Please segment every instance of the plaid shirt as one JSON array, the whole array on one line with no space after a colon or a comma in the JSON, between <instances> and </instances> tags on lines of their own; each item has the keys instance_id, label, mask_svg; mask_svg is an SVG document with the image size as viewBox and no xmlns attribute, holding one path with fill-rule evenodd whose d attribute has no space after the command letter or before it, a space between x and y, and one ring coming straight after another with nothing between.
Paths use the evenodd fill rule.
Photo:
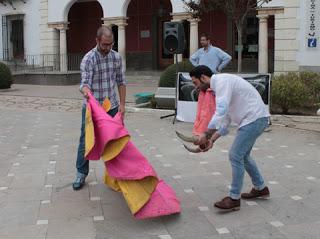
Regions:
<instances>
[{"instance_id":1,"label":"plaid shirt","mask_svg":"<svg viewBox=\"0 0 320 239\"><path fill-rule=\"evenodd\" d=\"M93 95L98 101L101 105L107 96L112 104L112 109L118 107L119 105L115 88L115 86L126 85L126 79L125 81L122 65L121 55L111 49L108 55L104 56L96 49L98 48L94 48L86 54L83 59L80 66L81 74L81 79L80 91L85 85L92 91Z\"/></svg>"}]
</instances>

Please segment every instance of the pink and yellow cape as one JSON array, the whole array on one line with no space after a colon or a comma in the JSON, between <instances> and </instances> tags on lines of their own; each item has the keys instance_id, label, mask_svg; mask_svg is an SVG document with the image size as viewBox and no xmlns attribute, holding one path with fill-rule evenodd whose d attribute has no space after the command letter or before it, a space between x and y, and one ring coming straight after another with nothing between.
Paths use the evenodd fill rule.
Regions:
<instances>
[{"instance_id":1,"label":"pink and yellow cape","mask_svg":"<svg viewBox=\"0 0 320 239\"><path fill-rule=\"evenodd\" d=\"M105 184L114 190L122 193L132 214L138 219L150 218L179 213L181 211L179 202L173 189L157 176L156 172L146 159L130 140L130 136L123 123L121 114L119 113L113 118L106 113L110 108L110 101L105 101L102 108L91 94L88 100L86 113L85 136L85 156L87 160L103 160L105 165Z\"/></svg>"}]
</instances>

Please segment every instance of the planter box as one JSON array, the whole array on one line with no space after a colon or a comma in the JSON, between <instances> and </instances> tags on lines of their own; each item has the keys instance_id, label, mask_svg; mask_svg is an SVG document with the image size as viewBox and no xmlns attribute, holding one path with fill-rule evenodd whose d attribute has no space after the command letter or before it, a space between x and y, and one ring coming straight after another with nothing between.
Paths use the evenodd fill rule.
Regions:
<instances>
[{"instance_id":1,"label":"planter box","mask_svg":"<svg viewBox=\"0 0 320 239\"><path fill-rule=\"evenodd\" d=\"M159 86L155 94L155 99L157 104L157 108L171 109L175 109L176 99L176 88L160 87Z\"/></svg>"}]
</instances>

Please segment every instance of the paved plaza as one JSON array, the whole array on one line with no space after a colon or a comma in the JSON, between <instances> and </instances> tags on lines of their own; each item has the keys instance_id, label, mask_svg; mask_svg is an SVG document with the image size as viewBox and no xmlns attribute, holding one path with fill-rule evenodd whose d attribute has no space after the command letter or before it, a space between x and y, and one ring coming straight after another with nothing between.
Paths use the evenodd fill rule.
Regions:
<instances>
[{"instance_id":1,"label":"paved plaza","mask_svg":"<svg viewBox=\"0 0 320 239\"><path fill-rule=\"evenodd\" d=\"M175 135L175 130L187 133L191 132L192 125L183 123L172 124L172 118L160 120L164 112L128 110L125 121L134 142L150 161L160 177L173 187L181 201L182 211L180 215L140 221L133 218L122 196L118 193L112 191L103 184L104 167L102 162L91 162L86 186L80 191L74 192L71 185L75 175L75 162L80 130L80 112L81 102L76 86L68 87L69 91L55 98L45 98L52 93L54 88L42 86L40 95L36 87L13 86L17 91L0 91L0 239L143 239L213 239L217 238L238 239L270 239L320 239L320 118L301 118L298 128L308 125L307 129L297 129L291 127L296 121L285 123L277 116L269 132L265 132L256 143L253 153L271 191L270 200L242 201L240 211L229 213L220 212L213 207L213 203L227 195L231 178L231 170L228 160L228 150L235 135L235 127L229 135L216 142L213 149L208 153L196 155L187 152ZM251 190L250 180L246 174L244 190ZM21 89L30 92L21 95ZM146 90L152 90L153 85Z\"/></svg>"}]
</instances>

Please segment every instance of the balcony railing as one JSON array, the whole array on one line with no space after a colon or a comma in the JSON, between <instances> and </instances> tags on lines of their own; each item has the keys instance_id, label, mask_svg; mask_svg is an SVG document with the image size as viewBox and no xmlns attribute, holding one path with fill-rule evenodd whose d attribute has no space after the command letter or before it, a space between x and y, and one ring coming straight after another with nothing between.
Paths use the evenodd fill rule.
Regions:
<instances>
[{"instance_id":1,"label":"balcony railing","mask_svg":"<svg viewBox=\"0 0 320 239\"><path fill-rule=\"evenodd\" d=\"M71 72L80 71L80 64L84 54L69 54L65 55L55 54L42 54L40 55L27 55L21 58L1 59L0 60L8 65L13 73L38 73Z\"/></svg>"}]
</instances>

